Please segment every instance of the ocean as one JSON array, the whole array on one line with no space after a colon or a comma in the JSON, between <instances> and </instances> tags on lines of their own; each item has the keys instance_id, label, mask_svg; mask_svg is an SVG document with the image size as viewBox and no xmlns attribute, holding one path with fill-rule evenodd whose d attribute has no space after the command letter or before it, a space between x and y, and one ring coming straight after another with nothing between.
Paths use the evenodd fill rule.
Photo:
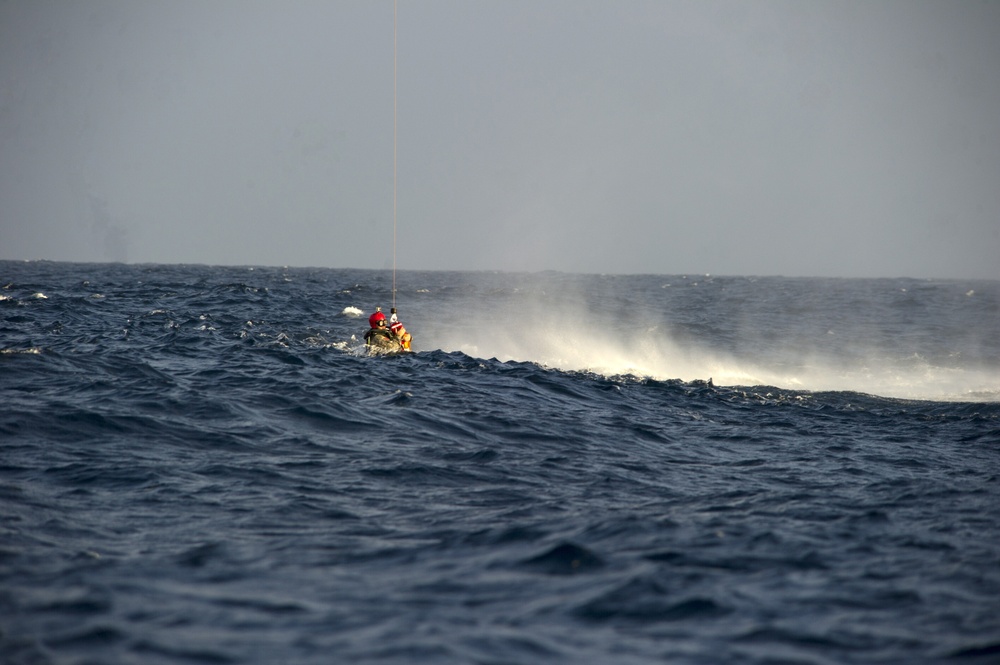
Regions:
<instances>
[{"instance_id":1,"label":"ocean","mask_svg":"<svg viewBox=\"0 0 1000 665\"><path fill-rule=\"evenodd\" d=\"M1000 663L1000 281L399 271L394 303L414 340L412 354L371 358L362 347L369 313L393 306L392 271L4 261L0 267L0 661L6 664L395 663L403 664L658 663Z\"/></svg>"}]
</instances>

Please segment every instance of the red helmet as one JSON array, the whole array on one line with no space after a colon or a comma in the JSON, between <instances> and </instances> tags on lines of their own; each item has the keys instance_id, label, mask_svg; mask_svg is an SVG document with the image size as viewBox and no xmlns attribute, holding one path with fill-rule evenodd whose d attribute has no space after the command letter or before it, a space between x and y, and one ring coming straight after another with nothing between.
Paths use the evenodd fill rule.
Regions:
<instances>
[{"instance_id":1,"label":"red helmet","mask_svg":"<svg viewBox=\"0 0 1000 665\"><path fill-rule=\"evenodd\" d=\"M369 317L369 324L372 329L378 327L378 322L386 320L385 315L381 311L377 311Z\"/></svg>"}]
</instances>

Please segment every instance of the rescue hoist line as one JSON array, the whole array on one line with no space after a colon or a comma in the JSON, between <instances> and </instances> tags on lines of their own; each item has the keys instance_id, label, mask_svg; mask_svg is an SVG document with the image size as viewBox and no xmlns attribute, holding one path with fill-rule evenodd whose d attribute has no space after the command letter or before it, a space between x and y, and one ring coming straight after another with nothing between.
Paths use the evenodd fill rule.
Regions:
<instances>
[{"instance_id":1,"label":"rescue hoist line","mask_svg":"<svg viewBox=\"0 0 1000 665\"><path fill-rule=\"evenodd\" d=\"M392 312L395 317L396 306L396 242L397 220L397 152L398 136L397 113L397 101L398 97L397 88L398 53L397 44L397 12L398 0L394 0L393 13L393 26L394 66L393 89L394 100L393 111L393 266L392 289Z\"/></svg>"}]
</instances>

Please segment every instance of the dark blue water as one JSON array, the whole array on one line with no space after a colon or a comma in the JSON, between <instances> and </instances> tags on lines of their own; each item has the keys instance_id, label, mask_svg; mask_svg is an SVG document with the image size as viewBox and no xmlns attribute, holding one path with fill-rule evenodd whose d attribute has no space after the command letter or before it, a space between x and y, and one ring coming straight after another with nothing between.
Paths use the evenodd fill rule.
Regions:
<instances>
[{"instance_id":1,"label":"dark blue water","mask_svg":"<svg viewBox=\"0 0 1000 665\"><path fill-rule=\"evenodd\" d=\"M391 304L391 273L368 271L0 262L0 660L4 663L1000 663L1000 283L984 282L401 272L397 304L418 352L398 357L368 358L360 347L367 313Z\"/></svg>"}]
</instances>

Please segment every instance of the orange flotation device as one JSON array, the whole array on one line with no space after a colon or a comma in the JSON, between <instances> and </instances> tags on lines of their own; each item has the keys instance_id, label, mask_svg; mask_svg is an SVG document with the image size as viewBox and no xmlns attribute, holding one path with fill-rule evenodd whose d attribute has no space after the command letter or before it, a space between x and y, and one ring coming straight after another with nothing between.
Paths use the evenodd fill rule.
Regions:
<instances>
[{"instance_id":1,"label":"orange flotation device","mask_svg":"<svg viewBox=\"0 0 1000 665\"><path fill-rule=\"evenodd\" d=\"M404 350L410 350L412 337L406 330L401 322L397 321L391 324L390 329L397 338L400 344Z\"/></svg>"}]
</instances>

